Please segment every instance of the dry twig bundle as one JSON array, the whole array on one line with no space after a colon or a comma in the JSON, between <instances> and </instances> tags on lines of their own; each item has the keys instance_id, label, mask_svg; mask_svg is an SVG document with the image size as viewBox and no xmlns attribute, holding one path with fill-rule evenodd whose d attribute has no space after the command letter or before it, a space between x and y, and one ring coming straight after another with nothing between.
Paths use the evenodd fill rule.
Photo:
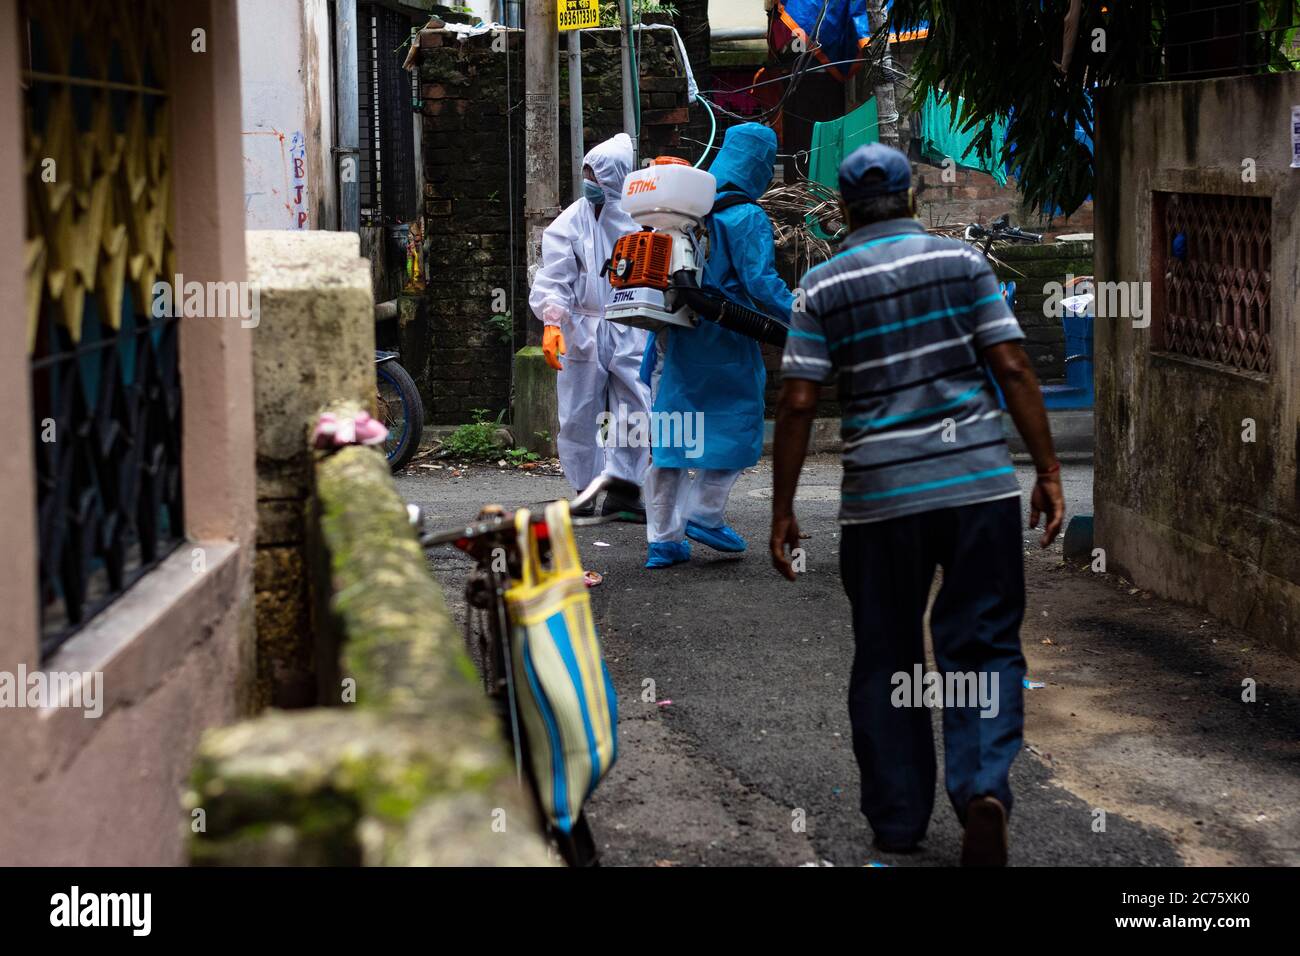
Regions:
<instances>
[{"instance_id":1,"label":"dry twig bundle","mask_svg":"<svg viewBox=\"0 0 1300 956\"><path fill-rule=\"evenodd\" d=\"M837 192L813 181L806 179L772 186L759 200L759 204L768 215L773 225L775 244L779 254L790 248L801 273L831 257L835 250L835 243L824 238L813 227L814 223L820 227L820 232L827 236L834 236L844 227L839 208L839 197Z\"/></svg>"},{"instance_id":2,"label":"dry twig bundle","mask_svg":"<svg viewBox=\"0 0 1300 956\"><path fill-rule=\"evenodd\" d=\"M772 186L758 201L772 222L778 256L788 252L793 255L800 274L835 255L845 224L840 209L838 192L812 180L802 179ZM932 220L926 227L926 232L963 241L968 223L947 221L937 223ZM1002 268L1006 265L991 251L988 257L994 268ZM829 241L824 236L837 237Z\"/></svg>"}]
</instances>

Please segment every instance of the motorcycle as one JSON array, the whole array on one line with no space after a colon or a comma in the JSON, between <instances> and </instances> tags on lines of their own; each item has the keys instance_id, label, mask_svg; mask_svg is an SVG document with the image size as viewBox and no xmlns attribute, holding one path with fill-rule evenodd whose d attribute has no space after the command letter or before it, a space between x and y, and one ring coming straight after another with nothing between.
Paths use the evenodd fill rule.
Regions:
<instances>
[{"instance_id":1,"label":"motorcycle","mask_svg":"<svg viewBox=\"0 0 1300 956\"><path fill-rule=\"evenodd\" d=\"M396 473L406 466L419 448L424 422L423 403L415 383L409 374L397 361L400 357L398 352L376 350L375 357L377 385L377 416L389 431L384 448L391 470Z\"/></svg>"}]
</instances>

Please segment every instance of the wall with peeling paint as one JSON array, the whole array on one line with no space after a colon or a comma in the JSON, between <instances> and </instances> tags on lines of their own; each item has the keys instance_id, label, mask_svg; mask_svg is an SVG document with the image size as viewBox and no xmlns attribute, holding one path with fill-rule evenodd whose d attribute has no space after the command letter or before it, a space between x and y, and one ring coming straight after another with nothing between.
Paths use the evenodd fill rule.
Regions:
<instances>
[{"instance_id":1,"label":"wall with peeling paint","mask_svg":"<svg viewBox=\"0 0 1300 956\"><path fill-rule=\"evenodd\" d=\"M334 141L330 22L328 0L239 0L239 12L246 226L251 229L337 229L337 205L331 149Z\"/></svg>"},{"instance_id":2,"label":"wall with peeling paint","mask_svg":"<svg viewBox=\"0 0 1300 956\"><path fill-rule=\"evenodd\" d=\"M1096 428L1095 545L1105 551L1108 569L1157 594L1202 607L1222 620L1287 651L1300 652L1300 304L1300 227L1294 214L1300 206L1300 169L1290 168L1290 109L1300 101L1300 73L1110 88L1097 97L1098 134L1095 262L1097 282L1151 282L1155 292L1146 325L1123 319L1097 320L1095 331ZM1271 369L1264 373L1248 372L1162 350L1159 333L1165 320L1162 261L1169 241L1155 212L1159 193L1267 197L1271 203ZM1221 238L1226 250L1236 241L1226 227ZM1252 161L1253 176L1243 176L1245 160Z\"/></svg>"}]
</instances>

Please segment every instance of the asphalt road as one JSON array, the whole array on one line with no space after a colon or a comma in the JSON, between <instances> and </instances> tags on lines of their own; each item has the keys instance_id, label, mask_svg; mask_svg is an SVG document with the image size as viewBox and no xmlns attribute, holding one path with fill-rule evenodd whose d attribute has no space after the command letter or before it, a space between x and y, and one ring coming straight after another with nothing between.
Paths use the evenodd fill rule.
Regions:
<instances>
[{"instance_id":1,"label":"asphalt road","mask_svg":"<svg viewBox=\"0 0 1300 956\"><path fill-rule=\"evenodd\" d=\"M689 565L646 572L644 528L615 523L578 532L586 565L605 574L605 583L591 592L593 609L620 702L620 759L587 808L607 865L865 865L954 865L959 857L960 831L939 779L931 828L921 853L905 857L883 855L872 847L870 830L858 808L858 773L852 753L846 699L852 645L849 610L838 579L838 459L825 455L809 461L796 510L806 534L807 571L792 585L771 571L765 552L771 485L767 459L741 478L731 498L730 522L751 544L750 554L720 556L698 545ZM1026 748L1013 767L1012 864L1025 865L1178 865L1181 825L1171 825L1139 796L1103 803L1105 830L1099 832L1096 794L1085 785L1063 786L1053 754L1035 743L1035 696L1051 690L1031 690ZM562 478L487 467L431 468L426 463L398 478L402 494L423 507L429 527L455 525L489 501L512 507L569 494ZM1062 599L1047 576L1062 565L1058 554L1028 556L1030 604L1025 640L1033 680L1040 649L1036 620ZM456 615L464 613L460 590L469 561L447 547L429 559ZM1071 514L1091 511L1091 471L1087 465L1066 465L1064 477ZM1224 822L1224 844L1240 843L1236 819ZM1062 695L1052 701L1070 711L1073 699ZM1033 532L1026 532L1026 555L1035 550ZM1059 747L1068 749L1071 728L1065 727ZM1044 734L1057 731L1045 713ZM1021 470L1022 485L1032 480L1032 470ZM1294 801L1289 788L1277 801ZM1209 813L1190 807L1189 817ZM1070 767L1089 767L1082 757Z\"/></svg>"}]
</instances>

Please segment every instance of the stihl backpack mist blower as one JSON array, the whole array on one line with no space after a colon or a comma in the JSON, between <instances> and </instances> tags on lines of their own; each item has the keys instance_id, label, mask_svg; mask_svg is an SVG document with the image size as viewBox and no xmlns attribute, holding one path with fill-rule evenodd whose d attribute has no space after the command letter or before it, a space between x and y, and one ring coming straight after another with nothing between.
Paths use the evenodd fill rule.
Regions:
<instances>
[{"instance_id":1,"label":"stihl backpack mist blower","mask_svg":"<svg viewBox=\"0 0 1300 956\"><path fill-rule=\"evenodd\" d=\"M733 204L727 198L715 206L716 177L675 157L660 157L648 166L626 176L622 199L623 208L643 229L620 238L602 272L608 276L612 289L604 317L612 322L653 331L675 327L693 328L702 318L761 342L784 347L787 331L780 321L701 288L700 279L707 254L700 237L706 234L704 218Z\"/></svg>"}]
</instances>

